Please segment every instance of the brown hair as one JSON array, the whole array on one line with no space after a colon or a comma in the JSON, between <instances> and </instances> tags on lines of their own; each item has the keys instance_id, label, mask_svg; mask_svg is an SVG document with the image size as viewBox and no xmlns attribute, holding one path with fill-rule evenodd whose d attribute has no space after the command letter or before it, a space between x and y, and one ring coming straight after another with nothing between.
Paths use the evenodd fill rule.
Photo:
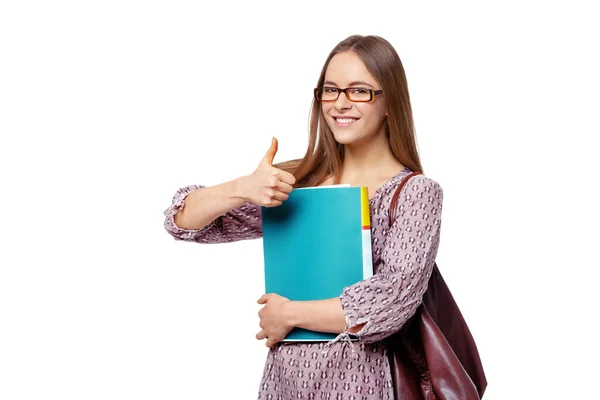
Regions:
<instances>
[{"instance_id":1,"label":"brown hair","mask_svg":"<svg viewBox=\"0 0 600 400\"><path fill-rule=\"evenodd\" d=\"M414 172L423 172L417 149L412 112L405 72L398 54L389 42L379 36L365 36L353 35L340 42L330 53L322 69L317 85L320 88L323 84L327 68L331 60L336 54L347 51L353 51L362 61L368 70L381 86L385 97L387 116L386 120L388 140L392 153L397 160ZM329 176L333 176L336 184L338 182L344 157L344 146L336 142L332 133L324 118L320 102L313 100L310 116L310 130L308 150L303 158L277 164L274 166L294 174L296 181L295 187L306 187L315 186L326 180Z\"/></svg>"}]
</instances>

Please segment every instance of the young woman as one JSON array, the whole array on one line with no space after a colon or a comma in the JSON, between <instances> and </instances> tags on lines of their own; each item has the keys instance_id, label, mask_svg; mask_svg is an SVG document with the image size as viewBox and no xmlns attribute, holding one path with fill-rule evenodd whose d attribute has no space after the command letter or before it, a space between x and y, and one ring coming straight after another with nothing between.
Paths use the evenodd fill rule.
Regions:
<instances>
[{"instance_id":1,"label":"young woman","mask_svg":"<svg viewBox=\"0 0 600 400\"><path fill-rule=\"evenodd\" d=\"M206 243L220 243L261 237L261 206L276 207L286 200L293 188L343 183L369 187L374 276L344 289L338 298L306 302L291 301L275 293L264 294L257 302L265 306L259 311L260 329L256 336L270 348L259 390L259 399L393 399L392 379L384 339L399 330L420 305L435 261L440 235L442 190L436 182L422 175L413 176L403 188L395 210L395 221L389 222L391 199L402 179L413 172L422 172L416 145L411 108L406 78L400 58L388 41L376 36L351 36L337 45L326 60L317 84L311 115L309 147L303 159L272 165L278 144L274 137L270 148L253 173L213 187L194 185L178 189L166 214L165 227L176 239ZM279 342L295 327L340 334L330 343L303 343L283 344ZM359 339L355 342L347 341L349 333Z\"/></svg>"}]
</instances>

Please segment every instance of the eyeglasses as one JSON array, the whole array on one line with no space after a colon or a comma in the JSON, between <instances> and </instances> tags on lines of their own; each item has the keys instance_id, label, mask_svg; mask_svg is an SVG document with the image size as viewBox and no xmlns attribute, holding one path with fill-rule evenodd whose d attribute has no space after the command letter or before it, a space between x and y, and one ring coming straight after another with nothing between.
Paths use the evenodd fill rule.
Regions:
<instances>
[{"instance_id":1,"label":"eyeglasses","mask_svg":"<svg viewBox=\"0 0 600 400\"><path fill-rule=\"evenodd\" d=\"M349 100L355 102L369 102L373 100L376 95L383 94L383 90L376 90L365 88L353 87L342 89L334 87L323 87L314 89L314 95L316 100L324 102L334 102L340 97L340 93L344 93Z\"/></svg>"}]
</instances>

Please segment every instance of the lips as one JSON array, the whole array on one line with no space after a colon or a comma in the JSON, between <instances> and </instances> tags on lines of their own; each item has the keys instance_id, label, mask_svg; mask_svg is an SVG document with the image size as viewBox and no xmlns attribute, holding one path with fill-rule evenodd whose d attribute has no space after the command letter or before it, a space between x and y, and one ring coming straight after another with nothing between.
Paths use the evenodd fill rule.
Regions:
<instances>
[{"instance_id":1,"label":"lips","mask_svg":"<svg viewBox=\"0 0 600 400\"><path fill-rule=\"evenodd\" d=\"M334 120L337 126L344 127L345 127L349 126L359 120L359 118L349 117L333 117Z\"/></svg>"},{"instance_id":2,"label":"lips","mask_svg":"<svg viewBox=\"0 0 600 400\"><path fill-rule=\"evenodd\" d=\"M347 124L354 122L358 119L355 118L335 118L336 121L340 123Z\"/></svg>"}]
</instances>

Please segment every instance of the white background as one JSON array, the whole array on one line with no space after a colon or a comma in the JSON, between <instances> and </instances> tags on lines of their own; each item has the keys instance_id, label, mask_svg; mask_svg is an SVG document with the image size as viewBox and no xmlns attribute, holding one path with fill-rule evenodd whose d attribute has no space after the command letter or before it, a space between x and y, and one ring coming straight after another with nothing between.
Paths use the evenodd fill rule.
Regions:
<instances>
[{"instance_id":1,"label":"white background","mask_svg":"<svg viewBox=\"0 0 600 400\"><path fill-rule=\"evenodd\" d=\"M251 173L276 135L281 145L275 162L303 156L306 147L311 93L329 51L350 34L376 34L390 40L402 58L409 82L420 151L426 174L441 184L445 195L439 264L475 336L489 381L486 400L595 398L599 331L589 325L597 316L598 167L596 162L600 93L597 16L589 2L351 2L263 2L125 1L2 2L0 9L0 159L2 227L0 262L0 399L255 399L267 349L253 337L258 330L257 300L263 292L261 240L211 246L174 241L163 229L163 214L177 188L192 183L211 185Z\"/></svg>"}]
</instances>

